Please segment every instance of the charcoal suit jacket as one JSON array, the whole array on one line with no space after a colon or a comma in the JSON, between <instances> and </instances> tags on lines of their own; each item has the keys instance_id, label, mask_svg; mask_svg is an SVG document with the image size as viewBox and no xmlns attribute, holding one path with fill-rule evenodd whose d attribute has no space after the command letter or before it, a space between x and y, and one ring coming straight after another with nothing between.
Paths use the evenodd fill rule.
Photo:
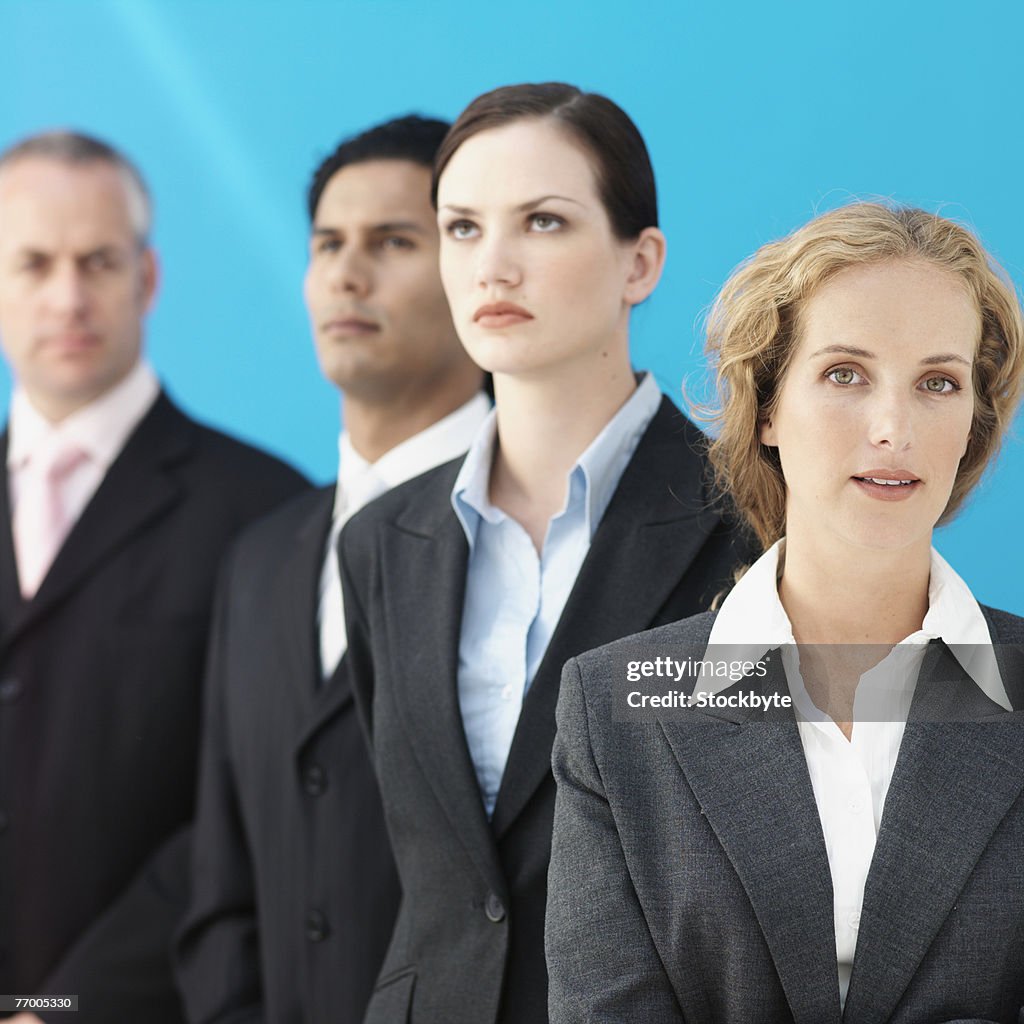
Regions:
<instances>
[{"instance_id":1,"label":"charcoal suit jacket","mask_svg":"<svg viewBox=\"0 0 1024 1024\"><path fill-rule=\"evenodd\" d=\"M348 669L369 733L403 895L395 930L366 1018L367 1024L476 1024L536 1022L546 1020L547 984L543 950L543 927L554 796L550 763L560 672L565 660L596 644L707 607L748 551L711 505L705 485L704 437L664 398L611 499L523 705L491 820L487 818L466 742L457 695L458 653L468 555L467 540L450 502L459 462L442 467L390 492L353 519L342 533L340 549L349 642Z\"/></svg>"},{"instance_id":2,"label":"charcoal suit jacket","mask_svg":"<svg viewBox=\"0 0 1024 1024\"><path fill-rule=\"evenodd\" d=\"M19 593L5 471L0 476L0 990L6 994L78 994L80 1024L145 1020L149 1024L182 1020L170 964L170 938L183 906L183 840L171 838L191 817L195 785L202 672L217 566L228 541L245 525L306 485L298 474L274 458L193 422L162 393L132 433L66 539L36 594L25 602ZM6 433L0 445L0 460L6 456Z\"/></svg>"},{"instance_id":3,"label":"charcoal suit jacket","mask_svg":"<svg viewBox=\"0 0 1024 1024\"><path fill-rule=\"evenodd\" d=\"M229 556L220 586L210 650L200 785L193 849L194 873L189 911L178 944L178 976L192 1024L263 1022L270 1024L359 1024L380 967L397 910L399 892L373 772L342 660L332 679L321 681L317 625L318 589L331 521L334 487L300 496L245 532Z\"/></svg>"},{"instance_id":4,"label":"charcoal suit jacket","mask_svg":"<svg viewBox=\"0 0 1024 1024\"><path fill-rule=\"evenodd\" d=\"M552 1024L601 1024L605 1022L735 1024L766 1020L778 1024L903 1024L1024 1021L1024 619L984 607L1012 712L990 701L941 641L933 641L924 655L866 881L856 949L844 1012L840 1011L831 873L814 794L792 707L668 708L644 723L623 717L622 661L705 649L714 614L705 614L589 652L564 667L553 762L558 788L549 890L547 938ZM778 652L770 652L763 681L752 676L724 692L790 693Z\"/></svg>"}]
</instances>

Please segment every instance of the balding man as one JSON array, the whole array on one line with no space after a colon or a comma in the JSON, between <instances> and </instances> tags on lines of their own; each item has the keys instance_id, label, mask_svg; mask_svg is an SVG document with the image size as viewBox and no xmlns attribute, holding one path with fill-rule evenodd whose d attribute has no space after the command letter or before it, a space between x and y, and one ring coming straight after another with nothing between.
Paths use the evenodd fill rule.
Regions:
<instances>
[{"instance_id":1,"label":"balding man","mask_svg":"<svg viewBox=\"0 0 1024 1024\"><path fill-rule=\"evenodd\" d=\"M78 994L77 1022L179 1021L167 952L183 894L162 891L153 855L192 815L201 673L217 563L229 540L241 527L302 488L303 478L277 460L190 420L170 401L142 356L144 318L156 291L157 265L148 241L151 212L146 186L135 167L110 146L86 136L62 131L35 136L0 154L0 341L16 382L2 448L0 512L0 994Z\"/></svg>"}]
</instances>

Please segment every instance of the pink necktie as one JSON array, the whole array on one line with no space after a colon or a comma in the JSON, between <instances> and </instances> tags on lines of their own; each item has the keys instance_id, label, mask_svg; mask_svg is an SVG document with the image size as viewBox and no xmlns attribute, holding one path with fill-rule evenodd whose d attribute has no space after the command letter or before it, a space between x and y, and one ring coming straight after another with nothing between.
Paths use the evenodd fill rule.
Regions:
<instances>
[{"instance_id":1,"label":"pink necktie","mask_svg":"<svg viewBox=\"0 0 1024 1024\"><path fill-rule=\"evenodd\" d=\"M13 530L21 594L29 600L37 591L70 529L71 520L67 512L64 490L70 476L86 457L84 451L66 442L35 453L27 467L19 491L14 515Z\"/></svg>"}]
</instances>

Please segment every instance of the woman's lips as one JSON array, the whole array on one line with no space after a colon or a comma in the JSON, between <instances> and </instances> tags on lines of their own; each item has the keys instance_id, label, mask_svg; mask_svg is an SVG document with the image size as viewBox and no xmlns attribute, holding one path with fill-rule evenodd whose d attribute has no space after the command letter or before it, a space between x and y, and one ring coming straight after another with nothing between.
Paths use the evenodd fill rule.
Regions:
<instances>
[{"instance_id":1,"label":"woman's lips","mask_svg":"<svg viewBox=\"0 0 1024 1024\"><path fill-rule=\"evenodd\" d=\"M474 322L486 328L501 328L523 323L533 319L533 315L523 308L512 303L502 302L483 306L477 309L473 318Z\"/></svg>"},{"instance_id":2,"label":"woman's lips","mask_svg":"<svg viewBox=\"0 0 1024 1024\"><path fill-rule=\"evenodd\" d=\"M870 471L852 478L862 492L876 499L886 501L900 501L908 499L922 484L921 480L908 471Z\"/></svg>"}]
</instances>

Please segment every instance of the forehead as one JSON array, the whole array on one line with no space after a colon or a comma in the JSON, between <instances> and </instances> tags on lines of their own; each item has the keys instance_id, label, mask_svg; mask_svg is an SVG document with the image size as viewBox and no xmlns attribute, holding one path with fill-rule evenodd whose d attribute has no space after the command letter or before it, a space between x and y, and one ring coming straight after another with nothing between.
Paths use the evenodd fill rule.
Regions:
<instances>
[{"instance_id":1,"label":"forehead","mask_svg":"<svg viewBox=\"0 0 1024 1024\"><path fill-rule=\"evenodd\" d=\"M964 281L956 273L923 261L899 260L846 268L827 281L804 304L800 315L802 347L832 343L861 347L874 352L923 356L947 351L971 357L980 338L981 318L977 306Z\"/></svg>"},{"instance_id":2,"label":"forehead","mask_svg":"<svg viewBox=\"0 0 1024 1024\"><path fill-rule=\"evenodd\" d=\"M434 219L430 198L431 169L406 160L376 160L347 165L330 178L318 202L314 224L318 228L356 229L386 223L410 221L423 224L432 224Z\"/></svg>"},{"instance_id":3,"label":"forehead","mask_svg":"<svg viewBox=\"0 0 1024 1024\"><path fill-rule=\"evenodd\" d=\"M483 131L469 138L456 150L441 177L438 190L438 206L449 204L479 209L489 206L513 205L547 195L560 195L590 204L600 203L596 178L590 157L565 129L551 118L531 118Z\"/></svg>"},{"instance_id":4,"label":"forehead","mask_svg":"<svg viewBox=\"0 0 1024 1024\"><path fill-rule=\"evenodd\" d=\"M67 247L84 248L130 242L133 237L130 203L125 182L117 167L101 162L71 165L49 159L25 157L0 170L0 247L33 246L45 250Z\"/></svg>"}]
</instances>

